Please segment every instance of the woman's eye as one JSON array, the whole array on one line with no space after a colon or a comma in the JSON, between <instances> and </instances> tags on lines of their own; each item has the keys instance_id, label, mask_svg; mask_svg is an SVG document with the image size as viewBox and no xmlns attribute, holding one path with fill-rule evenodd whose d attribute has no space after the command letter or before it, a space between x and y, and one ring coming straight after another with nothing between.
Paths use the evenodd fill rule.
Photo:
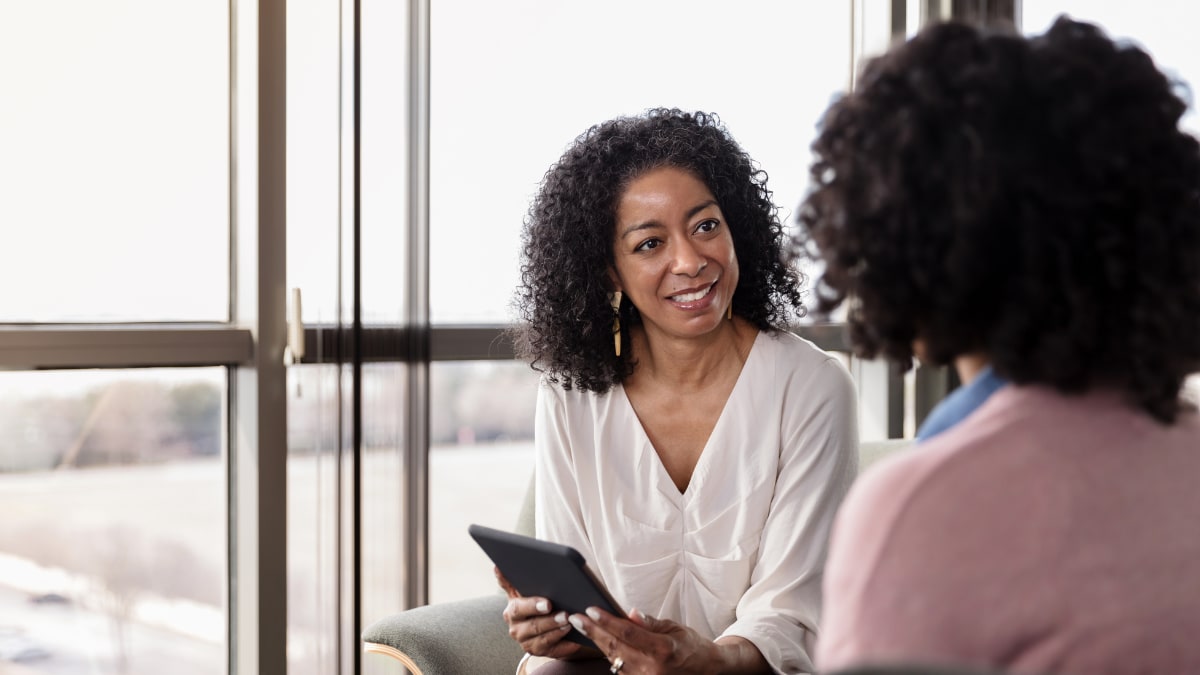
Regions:
<instances>
[{"instance_id":1,"label":"woman's eye","mask_svg":"<svg viewBox=\"0 0 1200 675\"><path fill-rule=\"evenodd\" d=\"M710 219L703 221L697 225L695 231L698 233L706 233L714 230L719 226L719 221L715 219Z\"/></svg>"},{"instance_id":2,"label":"woman's eye","mask_svg":"<svg viewBox=\"0 0 1200 675\"><path fill-rule=\"evenodd\" d=\"M660 244L659 240L655 239L648 239L637 246L634 250L639 251L651 250L658 247Z\"/></svg>"}]
</instances>

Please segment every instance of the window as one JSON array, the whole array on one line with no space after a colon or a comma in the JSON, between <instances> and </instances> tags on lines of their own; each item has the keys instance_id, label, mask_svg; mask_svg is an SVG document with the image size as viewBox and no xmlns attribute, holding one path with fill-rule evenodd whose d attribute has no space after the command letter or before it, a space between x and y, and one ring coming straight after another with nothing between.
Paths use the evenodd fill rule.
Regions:
<instances>
[{"instance_id":1,"label":"window","mask_svg":"<svg viewBox=\"0 0 1200 675\"><path fill-rule=\"evenodd\" d=\"M0 11L0 83L5 103L0 118L0 223L4 223L5 241L0 257L0 288L25 290L7 293L0 309L0 322L225 321L229 318L229 17L227 5L196 0L166 3L144 0L95 3L78 0L4 3Z\"/></svg>"},{"instance_id":2,"label":"window","mask_svg":"<svg viewBox=\"0 0 1200 675\"><path fill-rule=\"evenodd\" d=\"M0 526L0 661L23 661L38 672L166 672L201 675L221 671L226 661L226 528L224 450L226 375L224 368L52 371L0 374L0 512L7 514Z\"/></svg>"},{"instance_id":3,"label":"window","mask_svg":"<svg viewBox=\"0 0 1200 675\"><path fill-rule=\"evenodd\" d=\"M429 467L430 495L430 598L431 602L479 596L494 591L497 586L489 572L491 564L467 534L467 528L472 522L509 531L514 527L533 472L533 423L538 374L521 361L498 362L444 362L435 364L431 372L431 441Z\"/></svg>"},{"instance_id":4,"label":"window","mask_svg":"<svg viewBox=\"0 0 1200 675\"><path fill-rule=\"evenodd\" d=\"M545 0L490 1L448 0L433 5L431 29L431 182L430 303L434 323L508 322L513 316L508 307L518 280L519 235L523 217L543 174L575 137L592 125L615 116L661 106L716 112L739 142L770 176L769 183L786 222L804 194L809 156L808 147L821 111L850 82L850 3L807 3L779 0L742 5L716 0L616 1L599 4Z\"/></svg>"},{"instance_id":5,"label":"window","mask_svg":"<svg viewBox=\"0 0 1200 675\"><path fill-rule=\"evenodd\" d=\"M281 327L257 317L282 315L282 301L257 292L259 278L282 270L272 260L279 204L257 194L260 161L268 173L275 158L256 141L267 139L282 103L249 95L274 83L273 40L259 41L258 8L197 1L52 2L0 4L0 88L5 100L0 127L0 219L5 233L0 282L7 291L0 316L0 470L6 518L0 552L5 568L0 585L0 664L20 658L32 672L155 672L210 673L258 671L250 663L283 652L282 636L272 642L284 582L264 573L285 558L265 523L282 521L273 511L284 475L271 443L283 444L282 419L266 392L282 377ZM272 3L263 0L263 33L273 36Z\"/></svg>"}]
</instances>

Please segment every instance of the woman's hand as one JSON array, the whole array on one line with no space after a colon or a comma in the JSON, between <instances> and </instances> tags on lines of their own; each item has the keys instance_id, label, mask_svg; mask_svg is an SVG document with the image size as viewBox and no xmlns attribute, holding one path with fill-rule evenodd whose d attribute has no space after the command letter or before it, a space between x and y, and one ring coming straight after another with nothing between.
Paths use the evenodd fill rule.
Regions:
<instances>
[{"instance_id":1,"label":"woman's hand","mask_svg":"<svg viewBox=\"0 0 1200 675\"><path fill-rule=\"evenodd\" d=\"M570 623L594 641L615 668L619 658L621 675L658 675L664 673L768 673L772 670L754 645L743 638L723 638L718 642L708 640L694 630L673 621L656 619L632 610L628 619L619 618L597 608L588 608L587 615L576 614L569 617Z\"/></svg>"},{"instance_id":2,"label":"woman's hand","mask_svg":"<svg viewBox=\"0 0 1200 675\"><path fill-rule=\"evenodd\" d=\"M503 617L509 627L509 633L522 647L525 653L559 659L579 658L584 655L584 646L562 639L570 630L566 612L551 613L553 609L546 598L522 597L500 572L497 567L495 574L501 587L509 597L509 601L503 613Z\"/></svg>"}]
</instances>

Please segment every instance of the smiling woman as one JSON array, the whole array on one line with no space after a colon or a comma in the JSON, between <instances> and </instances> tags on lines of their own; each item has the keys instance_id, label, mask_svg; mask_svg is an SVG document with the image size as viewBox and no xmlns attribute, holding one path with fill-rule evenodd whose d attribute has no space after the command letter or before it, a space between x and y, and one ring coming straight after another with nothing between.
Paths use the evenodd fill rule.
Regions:
<instances>
[{"instance_id":1,"label":"smiling woman","mask_svg":"<svg viewBox=\"0 0 1200 675\"><path fill-rule=\"evenodd\" d=\"M511 597L504 618L528 656L522 668L540 673L633 672L811 672L826 537L834 512L857 469L855 398L848 374L838 360L784 330L788 319L801 312L798 274L781 259L783 232L764 175L713 115L657 108L639 116L619 118L591 127L547 173L526 220L516 345L543 376L535 422L537 535L578 549L621 605L631 609L628 620L593 609L569 617L544 598L522 598L502 580ZM571 627L593 638L599 651L562 639Z\"/></svg>"}]
</instances>

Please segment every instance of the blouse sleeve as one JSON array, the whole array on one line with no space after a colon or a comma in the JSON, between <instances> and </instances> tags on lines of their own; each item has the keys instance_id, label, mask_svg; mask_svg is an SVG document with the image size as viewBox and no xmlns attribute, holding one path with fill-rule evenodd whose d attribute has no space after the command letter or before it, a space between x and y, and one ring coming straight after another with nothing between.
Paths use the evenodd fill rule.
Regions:
<instances>
[{"instance_id":1,"label":"blouse sleeve","mask_svg":"<svg viewBox=\"0 0 1200 675\"><path fill-rule=\"evenodd\" d=\"M574 547L587 560L595 560L586 532L584 517L573 457L571 425L584 422L569 418L563 389L543 379L539 386L534 429L535 463L535 531L538 538Z\"/></svg>"},{"instance_id":2,"label":"blouse sleeve","mask_svg":"<svg viewBox=\"0 0 1200 675\"><path fill-rule=\"evenodd\" d=\"M737 619L722 635L743 637L753 642L777 673L813 673L813 657L820 615L823 574L828 548L828 539L835 513L858 471L857 404L853 382L843 365L831 357L809 377L800 378L798 373L782 389L782 426L779 471L750 584L737 606Z\"/></svg>"}]
</instances>

